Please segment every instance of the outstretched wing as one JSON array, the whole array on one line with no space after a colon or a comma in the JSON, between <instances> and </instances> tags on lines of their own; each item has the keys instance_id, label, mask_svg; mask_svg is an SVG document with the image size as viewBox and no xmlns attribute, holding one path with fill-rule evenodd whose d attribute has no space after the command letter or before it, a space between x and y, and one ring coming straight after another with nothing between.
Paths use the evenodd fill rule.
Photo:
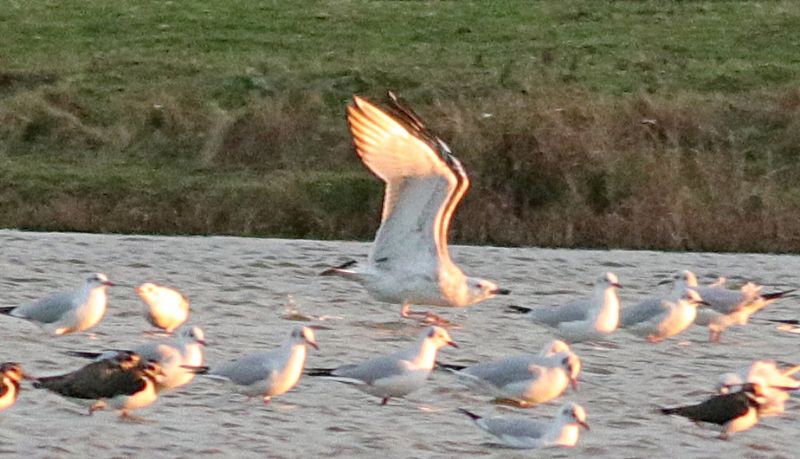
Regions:
<instances>
[{"instance_id":1,"label":"outstretched wing","mask_svg":"<svg viewBox=\"0 0 800 459\"><path fill-rule=\"evenodd\" d=\"M381 225L377 233L370 257L370 263L385 267L413 265L436 269L438 264L450 262L447 244L447 234L451 217L469 186L469 181L462 166L442 141L428 132L414 113L402 105L392 96L392 106L389 112L360 97L354 96L354 104L348 106L348 119L356 150L366 166L386 183Z\"/></svg>"}]
</instances>

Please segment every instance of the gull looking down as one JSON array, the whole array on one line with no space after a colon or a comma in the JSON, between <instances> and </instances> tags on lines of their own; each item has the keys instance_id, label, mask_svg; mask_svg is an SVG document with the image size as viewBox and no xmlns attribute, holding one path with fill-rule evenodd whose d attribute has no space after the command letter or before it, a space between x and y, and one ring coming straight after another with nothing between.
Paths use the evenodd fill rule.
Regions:
<instances>
[{"instance_id":1,"label":"gull looking down","mask_svg":"<svg viewBox=\"0 0 800 459\"><path fill-rule=\"evenodd\" d=\"M374 358L361 363L344 365L336 368L329 368L309 369L306 373L310 376L318 376L327 377L336 381L352 385L364 392L381 398L381 405L386 405L391 397L402 397L422 387L428 378L435 363L437 351L444 346L459 347L452 339L446 329L438 326L432 326L423 331L415 345L407 349L388 355Z\"/></svg>"},{"instance_id":2,"label":"gull looking down","mask_svg":"<svg viewBox=\"0 0 800 459\"><path fill-rule=\"evenodd\" d=\"M464 409L458 409L470 418L478 427L499 439L503 445L514 448L524 448L528 449L550 447L574 447L577 443L580 435L579 428L583 427L590 430L586 420L586 411L579 405L568 401L560 409L556 416L551 421L537 421L517 416L509 417L483 417Z\"/></svg>"},{"instance_id":3,"label":"gull looking down","mask_svg":"<svg viewBox=\"0 0 800 459\"><path fill-rule=\"evenodd\" d=\"M529 320L557 328L560 337L574 343L585 341L602 339L616 330L619 323L620 307L617 290L622 287L615 273L607 272L598 277L594 285L592 296L587 299L578 300L559 306L552 307L532 308L517 306L508 306L512 312L523 313Z\"/></svg>"},{"instance_id":4,"label":"gull looking down","mask_svg":"<svg viewBox=\"0 0 800 459\"><path fill-rule=\"evenodd\" d=\"M183 294L176 290L167 287L152 283L144 283L134 289L146 306L144 313L146 320L154 326L164 330L170 334L188 320L189 310L190 305L189 301Z\"/></svg>"},{"instance_id":5,"label":"gull looking down","mask_svg":"<svg viewBox=\"0 0 800 459\"><path fill-rule=\"evenodd\" d=\"M43 327L47 332L58 336L90 329L100 322L106 312L107 298L107 287L115 285L103 274L97 273L87 278L82 286L77 291L57 293L32 303L25 304L17 307L8 307L0 308L0 314L7 314L12 316L29 320Z\"/></svg>"},{"instance_id":6,"label":"gull looking down","mask_svg":"<svg viewBox=\"0 0 800 459\"><path fill-rule=\"evenodd\" d=\"M372 297L380 301L401 304L401 317L420 316L425 322L443 324L447 322L431 312L410 312L411 304L457 307L467 306L509 291L487 280L466 276L451 259L448 247L448 230L455 210L467 191L470 182L462 165L442 140L430 133L417 115L389 92L390 108L384 109L357 95L347 108L348 120L356 151L366 166L386 184L381 221L366 264L349 261L337 267L323 271L322 275L337 275L360 283Z\"/></svg>"},{"instance_id":7,"label":"gull looking down","mask_svg":"<svg viewBox=\"0 0 800 459\"><path fill-rule=\"evenodd\" d=\"M500 401L509 401L521 407L528 407L549 401L563 394L570 383L577 391L577 379L581 369L581 362L578 356L572 352L566 342L555 340L545 345L538 355L526 354L513 356L467 366L438 363L438 366L454 373L460 382L473 390L493 396Z\"/></svg>"}]
</instances>

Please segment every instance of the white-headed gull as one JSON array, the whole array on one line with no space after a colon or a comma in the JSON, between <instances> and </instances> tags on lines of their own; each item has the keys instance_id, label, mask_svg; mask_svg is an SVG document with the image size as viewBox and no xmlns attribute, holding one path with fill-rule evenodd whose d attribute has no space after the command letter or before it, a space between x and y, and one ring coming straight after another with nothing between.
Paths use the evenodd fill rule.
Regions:
<instances>
[{"instance_id":1,"label":"white-headed gull","mask_svg":"<svg viewBox=\"0 0 800 459\"><path fill-rule=\"evenodd\" d=\"M469 187L469 180L463 167L444 142L429 132L416 114L390 93L390 108L384 109L359 96L354 96L354 103L348 106L348 120L356 151L366 166L386 184L381 223L366 264L349 261L337 267L326 270L322 275L338 275L360 283L372 297L380 301L401 304L401 316L421 316L429 323L446 323L430 312L411 312L411 304L457 307L467 306L509 291L487 280L466 276L451 259L448 247L448 231L454 212Z\"/></svg>"},{"instance_id":2,"label":"white-headed gull","mask_svg":"<svg viewBox=\"0 0 800 459\"><path fill-rule=\"evenodd\" d=\"M293 329L288 337L280 347L269 351L252 353L209 370L205 368L193 370L205 374L211 378L225 381L237 392L250 397L262 397L265 404L269 403L271 398L286 393L297 385L305 367L308 346L318 349L315 335L312 328L305 326L298 326Z\"/></svg>"},{"instance_id":3,"label":"white-headed gull","mask_svg":"<svg viewBox=\"0 0 800 459\"><path fill-rule=\"evenodd\" d=\"M518 416L500 417L483 417L464 409L458 410L467 415L478 427L500 440L503 445L514 448L524 448L529 449L551 447L573 447L577 444L580 434L579 427L589 430L585 410L579 405L568 401L560 409L554 418L548 421L538 421Z\"/></svg>"},{"instance_id":4,"label":"white-headed gull","mask_svg":"<svg viewBox=\"0 0 800 459\"><path fill-rule=\"evenodd\" d=\"M152 283L144 283L134 289L146 306L144 312L146 320L154 326L171 333L187 321L189 314L190 302L183 294L176 290L163 286Z\"/></svg>"},{"instance_id":5,"label":"white-headed gull","mask_svg":"<svg viewBox=\"0 0 800 459\"><path fill-rule=\"evenodd\" d=\"M595 283L591 298L574 301L560 306L552 307L530 308L511 305L510 309L515 312L524 313L527 318L535 322L551 326L556 328L560 337L574 343L584 341L603 339L616 330L619 323L620 305L616 289L622 288L617 277L614 273L608 272L599 276Z\"/></svg>"},{"instance_id":6,"label":"white-headed gull","mask_svg":"<svg viewBox=\"0 0 800 459\"><path fill-rule=\"evenodd\" d=\"M34 302L15 307L8 307L0 308L0 314L8 314L12 316L29 320L41 326L50 333L56 335L63 335L86 330L95 326L104 316L107 303L107 287L115 285L103 274L97 273L87 278L84 283L78 290L71 292L58 293Z\"/></svg>"},{"instance_id":7,"label":"white-headed gull","mask_svg":"<svg viewBox=\"0 0 800 459\"><path fill-rule=\"evenodd\" d=\"M577 389L577 379L581 369L581 362L578 356L572 352L567 344L559 339L547 344L538 355L526 354L513 356L467 366L463 366L439 363L439 367L447 369L455 373L459 381L472 389L489 395L501 400L508 400L520 406L527 407L550 401L563 394L570 384Z\"/></svg>"},{"instance_id":8,"label":"white-headed gull","mask_svg":"<svg viewBox=\"0 0 800 459\"><path fill-rule=\"evenodd\" d=\"M645 338L651 342L659 342L667 338L677 335L694 323L698 306L704 303L699 294L691 288L687 287L676 297L659 299L648 299L636 305L621 309L620 327L626 328L632 333Z\"/></svg>"},{"instance_id":9,"label":"white-headed gull","mask_svg":"<svg viewBox=\"0 0 800 459\"><path fill-rule=\"evenodd\" d=\"M391 398L404 396L422 387L427 380L435 363L437 351L444 346L451 346L458 347L444 328L437 326L432 326L423 331L415 345L407 349L399 351L389 355L375 358L356 364L350 364L331 369L309 369L306 373L310 376L323 376L341 382L352 385L364 392L381 398L381 404L385 405Z\"/></svg>"}]
</instances>

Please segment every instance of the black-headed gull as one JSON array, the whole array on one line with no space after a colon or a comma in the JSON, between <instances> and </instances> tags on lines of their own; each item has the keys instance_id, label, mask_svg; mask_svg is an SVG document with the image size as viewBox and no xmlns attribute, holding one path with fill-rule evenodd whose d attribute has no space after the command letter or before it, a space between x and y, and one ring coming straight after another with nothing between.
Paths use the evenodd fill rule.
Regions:
<instances>
[{"instance_id":1,"label":"black-headed gull","mask_svg":"<svg viewBox=\"0 0 800 459\"><path fill-rule=\"evenodd\" d=\"M176 389L188 383L195 377L195 372L186 367L200 367L204 365L204 354L203 349L206 344L204 332L199 326L184 326L178 330L174 337L156 342L150 342L134 347L131 351L136 353L143 359L158 362L161 367L161 375L157 378L158 390L164 390ZM67 355L96 359L114 358L119 351L95 352L67 351Z\"/></svg>"},{"instance_id":2,"label":"black-headed gull","mask_svg":"<svg viewBox=\"0 0 800 459\"><path fill-rule=\"evenodd\" d=\"M366 264L351 261L325 271L322 275L337 275L359 282L372 297L380 301L401 304L401 316L421 316L429 323L446 323L431 312L411 312L411 304L457 307L467 306L509 291L487 280L466 276L451 259L448 247L448 231L454 212L469 187L469 180L463 167L444 142L428 131L418 116L390 93L390 107L386 110L357 95L348 107L348 120L356 150L366 166L386 184L381 223Z\"/></svg>"},{"instance_id":3,"label":"black-headed gull","mask_svg":"<svg viewBox=\"0 0 800 459\"><path fill-rule=\"evenodd\" d=\"M159 363L143 360L138 354L122 350L114 357L95 361L75 371L60 375L35 378L33 385L36 388L43 388L76 401L90 402L89 414L106 407L121 411L123 417L128 416L129 411L145 407L156 401L158 394L156 379L161 375Z\"/></svg>"},{"instance_id":4,"label":"black-headed gull","mask_svg":"<svg viewBox=\"0 0 800 459\"><path fill-rule=\"evenodd\" d=\"M577 389L577 379L581 369L581 362L578 356L572 352L567 344L559 339L547 344L538 355L527 354L508 357L481 363L465 367L457 365L439 363L438 366L452 371L462 383L468 387L481 393L485 393L500 400L508 400L520 406L527 407L550 401L562 395L570 384Z\"/></svg>"},{"instance_id":5,"label":"black-headed gull","mask_svg":"<svg viewBox=\"0 0 800 459\"><path fill-rule=\"evenodd\" d=\"M524 313L527 318L535 322L551 326L557 328L559 337L574 343L583 341L600 340L605 338L616 330L619 323L620 305L617 293L617 289L622 287L619 282L618 278L614 273L608 272L599 276L595 283L591 298L574 301L560 306L551 307L531 308L516 306L509 306L513 312Z\"/></svg>"},{"instance_id":6,"label":"black-headed gull","mask_svg":"<svg viewBox=\"0 0 800 459\"><path fill-rule=\"evenodd\" d=\"M586 420L586 411L579 405L568 401L560 409L554 418L548 421L538 421L518 416L500 417L483 417L464 409L458 410L467 415L478 427L500 440L503 445L514 448L525 448L529 449L551 447L573 447L577 444L580 434L580 427L590 430Z\"/></svg>"},{"instance_id":7,"label":"black-headed gull","mask_svg":"<svg viewBox=\"0 0 800 459\"><path fill-rule=\"evenodd\" d=\"M32 303L25 304L17 307L8 307L0 308L0 314L8 314L12 316L29 320L41 326L50 333L56 335L62 335L87 330L98 324L105 314L107 302L107 287L115 285L104 274L96 273L87 278L84 283L78 290L71 292L57 293Z\"/></svg>"},{"instance_id":8,"label":"black-headed gull","mask_svg":"<svg viewBox=\"0 0 800 459\"><path fill-rule=\"evenodd\" d=\"M171 333L187 321L189 316L190 302L181 292L168 287L152 283L144 283L134 289L145 304L145 309L144 313L146 320L154 326Z\"/></svg>"},{"instance_id":9,"label":"black-headed gull","mask_svg":"<svg viewBox=\"0 0 800 459\"><path fill-rule=\"evenodd\" d=\"M193 368L196 372L204 374L211 378L227 382L235 391L250 397L262 397L264 404L268 404L272 397L284 394L296 386L302 376L306 361L308 345L318 350L318 347L313 329L306 326L300 326L294 328L281 346L273 350L249 354L211 369L203 368Z\"/></svg>"},{"instance_id":10,"label":"black-headed gull","mask_svg":"<svg viewBox=\"0 0 800 459\"><path fill-rule=\"evenodd\" d=\"M0 412L12 406L16 401L18 397L20 389L20 380L28 378L19 363L11 362L0 363Z\"/></svg>"},{"instance_id":11,"label":"black-headed gull","mask_svg":"<svg viewBox=\"0 0 800 459\"><path fill-rule=\"evenodd\" d=\"M375 358L356 364L350 364L331 369L309 369L306 373L310 376L323 376L341 382L352 385L364 392L381 398L381 405L387 404L390 398L404 396L424 386L434 366L438 350L446 345L458 347L444 328L437 326L431 326L422 333L414 346L388 355Z\"/></svg>"},{"instance_id":12,"label":"black-headed gull","mask_svg":"<svg viewBox=\"0 0 800 459\"><path fill-rule=\"evenodd\" d=\"M649 299L630 307L622 308L621 313L620 327L628 329L632 333L645 338L650 342L659 342L682 332L694 323L698 306L705 303L697 292L688 286L677 297L660 299Z\"/></svg>"}]
</instances>

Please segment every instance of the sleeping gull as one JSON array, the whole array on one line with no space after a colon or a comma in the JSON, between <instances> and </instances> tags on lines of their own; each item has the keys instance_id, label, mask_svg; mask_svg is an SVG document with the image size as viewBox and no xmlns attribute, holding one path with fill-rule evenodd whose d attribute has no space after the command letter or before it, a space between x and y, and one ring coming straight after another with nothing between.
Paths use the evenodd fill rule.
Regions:
<instances>
[{"instance_id":1,"label":"sleeping gull","mask_svg":"<svg viewBox=\"0 0 800 459\"><path fill-rule=\"evenodd\" d=\"M176 290L163 286L152 283L144 283L135 289L136 292L145 304L145 319L154 326L171 333L187 321L189 314L189 300L181 293Z\"/></svg>"},{"instance_id":2,"label":"sleeping gull","mask_svg":"<svg viewBox=\"0 0 800 459\"><path fill-rule=\"evenodd\" d=\"M531 308L516 306L509 306L512 311L524 314L530 320L557 328L559 336L573 343L577 342L602 339L616 330L619 322L619 315L620 307L616 289L622 288L615 273L607 272L597 278L592 295L589 299L584 299L571 302L561 306L540 308Z\"/></svg>"},{"instance_id":3,"label":"sleeping gull","mask_svg":"<svg viewBox=\"0 0 800 459\"><path fill-rule=\"evenodd\" d=\"M776 300L794 291L793 289L766 294L761 293L763 287L750 282L743 285L738 291L725 288L726 278L720 277L718 281L708 286L698 286L695 278L690 284L710 307L698 311L695 324L708 326L709 332L709 339L713 342L718 342L723 331L731 325L747 325L750 316Z\"/></svg>"},{"instance_id":4,"label":"sleeping gull","mask_svg":"<svg viewBox=\"0 0 800 459\"><path fill-rule=\"evenodd\" d=\"M227 382L235 391L250 397L262 397L265 405L269 403L272 397L284 394L296 386L302 376L307 355L307 345L317 349L318 347L313 329L306 326L298 326L291 331L290 335L283 345L270 351L249 354L210 370L204 367L190 368L199 373L204 374L211 378Z\"/></svg>"},{"instance_id":5,"label":"sleeping gull","mask_svg":"<svg viewBox=\"0 0 800 459\"><path fill-rule=\"evenodd\" d=\"M200 327L192 326L186 326L179 329L174 337L157 342L144 343L131 349L143 359L158 362L161 367L162 374L156 379L159 390L175 389L187 384L194 378L195 372L185 367L198 367L204 365L204 357L203 348L206 344L204 333ZM115 357L118 351L109 351L102 353L96 352L66 351L69 355L99 360Z\"/></svg>"},{"instance_id":6,"label":"sleeping gull","mask_svg":"<svg viewBox=\"0 0 800 459\"><path fill-rule=\"evenodd\" d=\"M381 223L366 264L349 261L337 267L326 270L322 275L337 275L360 283L372 297L380 301L401 304L401 317L420 316L426 322L443 324L447 322L431 312L410 312L411 304L457 307L467 306L509 291L487 280L466 276L451 259L448 248L448 231L453 214L469 187L469 180L463 167L444 142L429 132L416 114L402 103L390 92L390 108L384 109L358 96L348 108L348 120L356 150L366 166L386 184Z\"/></svg>"},{"instance_id":7,"label":"sleeping gull","mask_svg":"<svg viewBox=\"0 0 800 459\"><path fill-rule=\"evenodd\" d=\"M648 299L636 305L621 309L620 327L626 328L632 333L644 337L650 342L659 342L676 335L688 328L695 320L698 305L704 304L698 293L691 288L685 288L678 297L659 299Z\"/></svg>"},{"instance_id":8,"label":"sleeping gull","mask_svg":"<svg viewBox=\"0 0 800 459\"><path fill-rule=\"evenodd\" d=\"M121 411L122 417L127 417L130 411L148 406L157 400L158 392L156 380L161 374L159 363L143 360L137 353L122 351L112 358L95 361L75 371L61 375L35 378L33 385L36 388L44 388L63 396L79 402L88 402L91 406L88 413L107 407Z\"/></svg>"},{"instance_id":9,"label":"sleeping gull","mask_svg":"<svg viewBox=\"0 0 800 459\"><path fill-rule=\"evenodd\" d=\"M387 404L390 398L404 396L422 387L428 378L435 363L437 351L441 348L448 345L458 347L444 328L437 326L433 326L426 329L420 336L416 344L410 348L385 356L374 358L358 364L350 364L331 369L309 369L306 373L310 376L323 376L341 382L352 385L364 392L381 398L381 405Z\"/></svg>"},{"instance_id":10,"label":"sleeping gull","mask_svg":"<svg viewBox=\"0 0 800 459\"><path fill-rule=\"evenodd\" d=\"M567 344L559 339L547 344L538 355L524 354L476 364L468 367L441 363L437 366L451 371L458 377L459 381L476 391L488 394L502 401L508 400L521 407L528 407L549 401L563 394L571 383L576 390L578 376L581 369L581 362L577 355L572 352Z\"/></svg>"},{"instance_id":11,"label":"sleeping gull","mask_svg":"<svg viewBox=\"0 0 800 459\"><path fill-rule=\"evenodd\" d=\"M583 427L589 430L589 426L586 421L586 414L584 409L576 403L566 402L560 409L555 418L549 421L537 421L517 416L511 417L483 417L464 409L458 410L467 415L477 426L500 440L503 445L514 448L525 448L529 449L551 447L573 447L577 444L579 437L579 428Z\"/></svg>"},{"instance_id":12,"label":"sleeping gull","mask_svg":"<svg viewBox=\"0 0 800 459\"><path fill-rule=\"evenodd\" d=\"M103 274L97 273L87 278L81 288L72 292L57 293L35 302L26 304L16 307L6 307L0 308L0 314L5 314L29 320L41 326L48 332L55 335L62 335L86 330L95 326L104 316L107 303L107 287L115 285Z\"/></svg>"},{"instance_id":13,"label":"sleeping gull","mask_svg":"<svg viewBox=\"0 0 800 459\"><path fill-rule=\"evenodd\" d=\"M20 381L23 379L28 379L20 364L13 362L0 363L0 412L12 406L16 401L18 397L20 389Z\"/></svg>"},{"instance_id":14,"label":"sleeping gull","mask_svg":"<svg viewBox=\"0 0 800 459\"><path fill-rule=\"evenodd\" d=\"M762 385L762 395L764 400L759 409L759 414L767 416L781 414L784 410L784 402L790 397L786 390L800 390L800 381L791 376L800 370L800 366L796 366L786 369L780 369L773 360L756 360L751 365L739 369L735 372L721 374L717 388L723 394L728 393L730 387L747 383L757 383Z\"/></svg>"}]
</instances>

